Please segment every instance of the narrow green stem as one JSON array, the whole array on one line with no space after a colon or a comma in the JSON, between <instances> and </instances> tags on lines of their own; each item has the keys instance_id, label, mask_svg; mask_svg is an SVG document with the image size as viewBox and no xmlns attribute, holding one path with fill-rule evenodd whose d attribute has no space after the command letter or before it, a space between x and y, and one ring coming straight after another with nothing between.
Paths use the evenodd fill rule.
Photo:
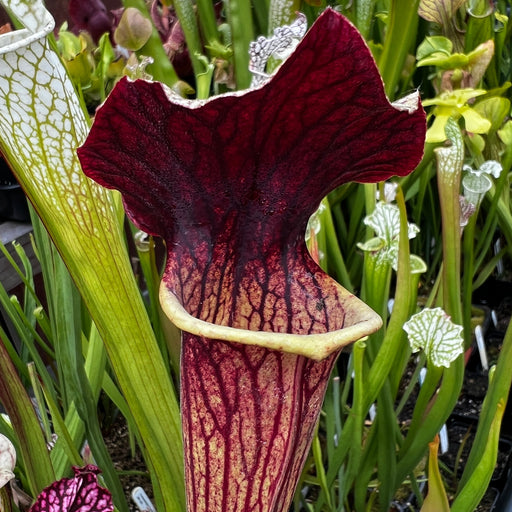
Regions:
<instances>
[{"instance_id":1,"label":"narrow green stem","mask_svg":"<svg viewBox=\"0 0 512 512\"><path fill-rule=\"evenodd\" d=\"M201 31L204 35L206 42L209 47L215 47L220 46L219 35L216 18L212 1L207 0L197 0L196 4L197 8Z\"/></svg>"},{"instance_id":2,"label":"narrow green stem","mask_svg":"<svg viewBox=\"0 0 512 512\"><path fill-rule=\"evenodd\" d=\"M416 433L420 429L426 413L438 387L444 372L442 368L436 367L428 362L424 380L419 393L416 399L410 427L406 439L402 446L402 447L405 452L414 441Z\"/></svg>"},{"instance_id":3,"label":"narrow green stem","mask_svg":"<svg viewBox=\"0 0 512 512\"><path fill-rule=\"evenodd\" d=\"M463 296L462 300L465 349L469 348L472 338L471 322L472 304L472 287L474 275L474 256L475 232L477 212L475 212L469 219L464 231L463 243L464 255L464 270L462 278L462 290Z\"/></svg>"},{"instance_id":4,"label":"narrow green stem","mask_svg":"<svg viewBox=\"0 0 512 512\"><path fill-rule=\"evenodd\" d=\"M357 478L354 483L354 489L355 511L361 511L368 510L367 505L367 500L372 502L373 503L372 497L376 493L372 493L369 500L368 499L368 493L370 481L375 471L375 467L378 455L378 443L379 439L377 435L377 425L375 421L366 436L362 460Z\"/></svg>"},{"instance_id":5,"label":"narrow green stem","mask_svg":"<svg viewBox=\"0 0 512 512\"><path fill-rule=\"evenodd\" d=\"M373 183L363 185L364 190L365 208L366 216L371 215L375 209L376 201L377 184ZM372 229L369 225L366 228L366 240L370 239L373 235Z\"/></svg>"},{"instance_id":6,"label":"narrow green stem","mask_svg":"<svg viewBox=\"0 0 512 512\"><path fill-rule=\"evenodd\" d=\"M332 216L331 208L329 200L324 201L326 208L321 214L322 227L324 228L326 235L327 242L326 245L326 251L329 259L330 267L329 267L337 279L347 290L352 292L354 288L343 257L341 252L336 233Z\"/></svg>"},{"instance_id":7,"label":"narrow green stem","mask_svg":"<svg viewBox=\"0 0 512 512\"><path fill-rule=\"evenodd\" d=\"M210 84L212 69L209 69L209 64L207 59L203 53L194 5L191 0L174 0L173 4L180 22L186 41L196 81L196 94L198 99L206 99L209 95ZM206 10L202 8L202 14L205 15ZM206 15L209 18L212 15Z\"/></svg>"},{"instance_id":8,"label":"narrow green stem","mask_svg":"<svg viewBox=\"0 0 512 512\"><path fill-rule=\"evenodd\" d=\"M369 39L370 32L376 0L358 0L356 3L356 20L355 24L358 29L363 37L367 40Z\"/></svg>"},{"instance_id":9,"label":"narrow green stem","mask_svg":"<svg viewBox=\"0 0 512 512\"><path fill-rule=\"evenodd\" d=\"M401 349L397 350L397 354L395 358L394 367L394 371L390 372L389 379L393 396L396 398L399 387L407 365L411 355L411 348L405 340L406 338L405 330L400 333L401 339ZM412 316L417 311L418 305L418 295L419 283L421 272L410 273L410 279L409 283L410 287L409 306L409 311L407 317Z\"/></svg>"},{"instance_id":10,"label":"narrow green stem","mask_svg":"<svg viewBox=\"0 0 512 512\"><path fill-rule=\"evenodd\" d=\"M365 379L363 367L364 367L364 353L367 345L362 341L359 341L354 344L353 352L354 364L354 387L353 402L350 416L354 424L348 457L347 465L344 476L345 484L344 493L341 498L344 500L351 486L359 471L362 453L362 437L364 417L365 413L364 406L364 401L365 392L364 387Z\"/></svg>"},{"instance_id":11,"label":"narrow green stem","mask_svg":"<svg viewBox=\"0 0 512 512\"><path fill-rule=\"evenodd\" d=\"M459 396L464 374L464 361L462 356L454 361L449 368L444 370L441 385L432 401L428 402L428 407L421 408L427 413L415 415L418 420L413 419L409 432L402 448L399 453L399 461L397 465L396 480L397 485L407 477L425 454L428 445L439 430L450 414Z\"/></svg>"},{"instance_id":12,"label":"narrow green stem","mask_svg":"<svg viewBox=\"0 0 512 512\"><path fill-rule=\"evenodd\" d=\"M469 510L475 510L475 508L483 497L490 483L496 464L498 455L500 439L500 428L505 410L506 398L500 400L492 410L492 421L487 431L487 435L480 444L484 446L478 464L472 468L472 472L468 474L467 480L465 484L458 493L452 505L451 512L465 512Z\"/></svg>"},{"instance_id":13,"label":"narrow green stem","mask_svg":"<svg viewBox=\"0 0 512 512\"><path fill-rule=\"evenodd\" d=\"M387 317L387 300L389 296L392 269L390 263L384 260L376 253L366 252L364 266L363 283L361 296L364 301L385 320ZM380 331L372 335L372 339L376 338L381 339L383 334ZM373 358L377 352L369 354Z\"/></svg>"},{"instance_id":14,"label":"narrow green stem","mask_svg":"<svg viewBox=\"0 0 512 512\"><path fill-rule=\"evenodd\" d=\"M253 3L255 25L256 33L265 35L269 35L269 29L268 31L269 21L269 10L270 0L260 0Z\"/></svg>"},{"instance_id":15,"label":"narrow green stem","mask_svg":"<svg viewBox=\"0 0 512 512\"><path fill-rule=\"evenodd\" d=\"M75 416L78 421L75 423L81 425L81 438L77 449L77 444L72 437L73 431L70 432L66 424L66 420L62 416L58 406L53 400L50 394L46 393L44 387L41 388L44 395L45 402L51 416L54 430L58 437L57 441L53 449L51 450L50 455L57 480L66 476L69 472L70 464L79 466L83 465L83 460L78 450L83 446L83 437L85 430L83 427L83 423L76 414L76 409L72 409L75 411ZM57 467L55 460L59 462L61 467ZM54 456L59 456L56 460ZM71 413L72 408L68 409Z\"/></svg>"},{"instance_id":16,"label":"narrow green stem","mask_svg":"<svg viewBox=\"0 0 512 512\"><path fill-rule=\"evenodd\" d=\"M227 12L228 21L231 28L233 49L234 68L237 87L238 91L249 87L251 80L251 75L249 69L249 55L248 53L249 43L254 40L253 24L251 8L251 4L249 0L234 0L230 1L224 0L224 5Z\"/></svg>"},{"instance_id":17,"label":"narrow green stem","mask_svg":"<svg viewBox=\"0 0 512 512\"><path fill-rule=\"evenodd\" d=\"M45 405L42 394L40 385L38 379L37 372L34 363L27 364L29 373L31 385L32 390L33 390L36 407L39 411L40 420L43 431L47 442L51 442L52 433L50 423Z\"/></svg>"},{"instance_id":18,"label":"narrow green stem","mask_svg":"<svg viewBox=\"0 0 512 512\"><path fill-rule=\"evenodd\" d=\"M377 402L377 411L376 425L378 442L377 459L377 463L379 479L381 484L379 490L379 502L381 512L387 512L395 490L396 456L396 444L394 441L396 437L397 422L394 413L393 400L389 382L386 382L383 387L379 395Z\"/></svg>"},{"instance_id":19,"label":"narrow green stem","mask_svg":"<svg viewBox=\"0 0 512 512\"><path fill-rule=\"evenodd\" d=\"M341 401L340 384L339 377L336 377L333 381L333 386L334 418L336 438L339 441L342 431L341 407L342 402ZM339 469L337 477L337 484L339 500L338 506L338 510L342 510L343 498L346 494L345 487L345 469L342 465ZM334 488L332 492L334 493ZM329 458L330 460L330 453Z\"/></svg>"},{"instance_id":20,"label":"narrow green stem","mask_svg":"<svg viewBox=\"0 0 512 512\"><path fill-rule=\"evenodd\" d=\"M106 352L102 341L94 324L92 324L88 342L83 343L86 345L85 370L88 379L93 393L94 401L97 402L102 386L106 363ZM76 409L76 405L73 400L64 419L64 426L65 432L69 437L73 446L78 447L82 445L85 434L85 427L84 423L80 418ZM50 455L57 479L64 477L69 468L70 456L68 447L69 441L60 436ZM47 403L52 398L46 395Z\"/></svg>"},{"instance_id":21,"label":"narrow green stem","mask_svg":"<svg viewBox=\"0 0 512 512\"><path fill-rule=\"evenodd\" d=\"M35 363L40 377L55 399L57 396L56 384L49 373L39 351L34 342L34 337L35 331L28 326L23 314L16 297L10 298L4 288L0 286L0 305L12 323L20 339L22 349L26 350L26 356ZM25 360L25 364L29 361Z\"/></svg>"},{"instance_id":22,"label":"narrow green stem","mask_svg":"<svg viewBox=\"0 0 512 512\"><path fill-rule=\"evenodd\" d=\"M386 93L390 99L394 99L406 57L416 36L418 21L417 9L418 11L419 0L392 0L389 14L389 18L383 50L378 63L379 67L385 86Z\"/></svg>"},{"instance_id":23,"label":"narrow green stem","mask_svg":"<svg viewBox=\"0 0 512 512\"><path fill-rule=\"evenodd\" d=\"M145 233L136 230L132 227L132 231L140 267L148 293L148 311L155 336L160 347L164 361L169 371L167 348L163 339L163 335L160 320L160 306L158 296L158 291L160 276L155 264L155 243L152 237L148 237Z\"/></svg>"},{"instance_id":24,"label":"narrow green stem","mask_svg":"<svg viewBox=\"0 0 512 512\"><path fill-rule=\"evenodd\" d=\"M396 416L399 416L404 407L408 401L411 395L415 389L417 385L419 376L422 369L425 363L425 358L424 354L420 354L420 359L405 389L395 410Z\"/></svg>"},{"instance_id":25,"label":"narrow green stem","mask_svg":"<svg viewBox=\"0 0 512 512\"><path fill-rule=\"evenodd\" d=\"M322 456L322 450L320 440L318 436L318 429L316 429L311 448L315 465L315 472L321 488L325 495L327 499L327 505L331 511L333 507L331 497L327 483L325 473L325 469Z\"/></svg>"},{"instance_id":26,"label":"narrow green stem","mask_svg":"<svg viewBox=\"0 0 512 512\"><path fill-rule=\"evenodd\" d=\"M366 252L365 255L362 298L370 307L380 315L385 325L388 315L387 304L389 295L392 270L390 263L384 260L377 254ZM373 368L374 361L381 348L385 334L385 327L381 329L369 336L367 342L367 349L364 354L369 367Z\"/></svg>"},{"instance_id":27,"label":"narrow green stem","mask_svg":"<svg viewBox=\"0 0 512 512\"><path fill-rule=\"evenodd\" d=\"M510 254L512 254L512 213L510 209L504 200L500 197L497 203L497 211L498 221L500 229L501 234L505 237L508 249ZM493 199L496 193L492 188L488 193L489 197Z\"/></svg>"},{"instance_id":28,"label":"narrow green stem","mask_svg":"<svg viewBox=\"0 0 512 512\"><path fill-rule=\"evenodd\" d=\"M5 344L4 347L8 354L11 361L14 365L19 374L22 381L28 382L29 376L27 368L25 364L21 359L18 353L13 344L9 342L7 334L0 325L0 339L3 339ZM0 289L4 287L0 285Z\"/></svg>"}]
</instances>

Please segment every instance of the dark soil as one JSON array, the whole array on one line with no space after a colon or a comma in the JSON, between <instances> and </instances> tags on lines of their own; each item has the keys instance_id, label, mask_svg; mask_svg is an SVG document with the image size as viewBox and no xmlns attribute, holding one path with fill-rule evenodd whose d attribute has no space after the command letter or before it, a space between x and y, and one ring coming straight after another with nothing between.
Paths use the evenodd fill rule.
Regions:
<instances>
[{"instance_id":1,"label":"dark soil","mask_svg":"<svg viewBox=\"0 0 512 512\"><path fill-rule=\"evenodd\" d=\"M442 455L440 458L441 463L451 470L443 470L447 482L454 491L457 483L462 475L464 468L464 464L469 454L476 430L477 425L476 421L469 420L465 417L458 417L453 416L448 424L449 448L448 452ZM512 443L506 439L502 439L499 445L498 460L491 481L491 486L502 487L507 476L506 474L512 450Z\"/></svg>"},{"instance_id":2,"label":"dark soil","mask_svg":"<svg viewBox=\"0 0 512 512\"><path fill-rule=\"evenodd\" d=\"M489 487L486 492L480 503L475 510L475 512L488 512L495 509L493 508L499 496L499 491L495 488ZM500 512L497 509L496 512Z\"/></svg>"},{"instance_id":3,"label":"dark soil","mask_svg":"<svg viewBox=\"0 0 512 512\"><path fill-rule=\"evenodd\" d=\"M105 442L110 453L116 469L121 472L120 479L125 493L126 499L129 505L130 512L139 512L131 498L131 492L136 487L142 487L145 491L150 499L153 500L153 493L149 473L138 446L137 445L133 455L130 446L129 431L123 417L121 415L109 429L105 436ZM124 474L124 472L130 472L130 474Z\"/></svg>"},{"instance_id":4,"label":"dark soil","mask_svg":"<svg viewBox=\"0 0 512 512\"><path fill-rule=\"evenodd\" d=\"M440 462L446 465L442 471L453 492L463 472L465 463L470 451L477 426L478 418L488 385L488 372L482 368L478 351L475 349L466 367L463 388L458 402L448 423L449 451L440 457ZM511 318L512 308L512 289L509 283L500 283L506 290L500 298L497 289L493 287L495 293L490 295L494 300L483 300L484 305L488 305L494 312L495 320L489 322L484 336L489 367L496 364L501 349L503 337ZM510 430L506 424L508 419L504 418L497 462L489 487L484 497L478 506L475 512L500 512L500 508L495 507L500 491L504 489L510 477L512 457L512 438L510 438ZM494 302L499 296L499 302Z\"/></svg>"}]
</instances>

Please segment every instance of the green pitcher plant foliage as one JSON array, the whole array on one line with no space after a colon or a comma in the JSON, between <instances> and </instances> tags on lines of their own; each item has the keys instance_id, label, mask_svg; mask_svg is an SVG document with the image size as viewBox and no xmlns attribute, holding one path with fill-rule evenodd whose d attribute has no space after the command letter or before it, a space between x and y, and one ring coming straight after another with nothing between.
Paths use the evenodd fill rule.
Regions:
<instances>
[{"instance_id":1,"label":"green pitcher plant foliage","mask_svg":"<svg viewBox=\"0 0 512 512\"><path fill-rule=\"evenodd\" d=\"M0 253L23 283L15 297L0 284L0 312L9 322L0 327L0 463L0 509L8 511L128 510L125 474L145 475L157 512L338 512L401 509L404 494L416 510L473 510L489 487L500 445L500 431L512 377L512 322L493 365L463 474L447 468L438 439L461 393L476 324L484 326L482 310L473 304L475 292L490 277L507 277L512 256L511 171L512 161L510 1L462 0L228 0L118 1L124 7L112 16L101 0L70 0L67 21L57 28L41 0L1 0L15 29L0 29L0 157L7 162L30 202L33 248L41 268L38 277L23 246L0 246ZM119 471L106 446L107 433L118 421L126 423L131 451L141 450L145 471Z\"/></svg>"},{"instance_id":2,"label":"green pitcher plant foliage","mask_svg":"<svg viewBox=\"0 0 512 512\"><path fill-rule=\"evenodd\" d=\"M163 499L170 510L179 508L185 499L179 484L183 479L178 404L134 278L124 244L112 196L82 175L75 148L82 143L88 132L88 122L74 89L59 58L49 46L48 35L53 29L53 20L41 2L15 1L5 5L26 28L0 36L0 148L34 207L44 221L84 299L102 337L117 378L129 404L158 478L157 485L161 486Z\"/></svg>"}]
</instances>

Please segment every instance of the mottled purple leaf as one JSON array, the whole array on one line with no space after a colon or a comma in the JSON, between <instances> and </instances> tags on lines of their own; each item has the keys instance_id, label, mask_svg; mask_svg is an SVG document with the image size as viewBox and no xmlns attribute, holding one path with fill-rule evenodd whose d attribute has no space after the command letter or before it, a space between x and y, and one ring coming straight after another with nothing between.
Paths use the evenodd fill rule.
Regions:
<instances>
[{"instance_id":1,"label":"mottled purple leaf","mask_svg":"<svg viewBox=\"0 0 512 512\"><path fill-rule=\"evenodd\" d=\"M98 484L97 475L101 472L98 468L92 465L88 465L82 468L73 467L74 477L70 478L64 478L55 482L40 493L36 501L31 507L30 512L113 512L114 508L111 495L109 491Z\"/></svg>"},{"instance_id":2,"label":"mottled purple leaf","mask_svg":"<svg viewBox=\"0 0 512 512\"><path fill-rule=\"evenodd\" d=\"M253 90L219 96L208 101L186 101L157 83L122 80L98 112L89 137L78 153L85 173L104 185L121 190L128 214L142 230L164 237L169 253L160 295L164 309L184 332L182 346L181 398L185 451L188 507L190 512L286 511L307 453L331 369L341 346L378 329L380 318L320 270L307 251L304 240L307 221L325 195L337 186L350 181L372 182L410 173L422 157L426 118L416 96L393 106L385 96L382 82L369 50L355 28L344 18L328 8L269 82ZM297 355L307 353L319 361Z\"/></svg>"},{"instance_id":3,"label":"mottled purple leaf","mask_svg":"<svg viewBox=\"0 0 512 512\"><path fill-rule=\"evenodd\" d=\"M77 29L88 31L95 41L98 42L101 36L105 33L110 33L112 22L108 14L104 3L100 0L69 0L69 14L71 19L75 24Z\"/></svg>"}]
</instances>

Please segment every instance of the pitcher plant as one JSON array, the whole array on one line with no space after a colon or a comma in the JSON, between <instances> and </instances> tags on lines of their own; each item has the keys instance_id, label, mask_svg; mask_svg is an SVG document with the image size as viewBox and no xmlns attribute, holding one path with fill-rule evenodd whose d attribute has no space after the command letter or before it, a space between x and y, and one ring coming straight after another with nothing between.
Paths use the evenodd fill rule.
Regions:
<instances>
[{"instance_id":1,"label":"pitcher plant","mask_svg":"<svg viewBox=\"0 0 512 512\"><path fill-rule=\"evenodd\" d=\"M327 276L310 257L304 239L307 221L327 193L348 181L374 182L411 172L422 158L426 122L416 94L390 105L376 66L364 40L347 20L328 8L310 29L295 51L265 83L249 90L221 95L206 101L184 99L165 86L151 81L122 79L97 113L88 138L78 152L84 173L106 187L120 189L128 215L144 232L164 238L168 256L160 290L161 305L172 322L183 330L181 362L181 409L185 456L187 501L189 511L287 511L310 444L332 367L342 347L379 329L381 317Z\"/></svg>"}]
</instances>

